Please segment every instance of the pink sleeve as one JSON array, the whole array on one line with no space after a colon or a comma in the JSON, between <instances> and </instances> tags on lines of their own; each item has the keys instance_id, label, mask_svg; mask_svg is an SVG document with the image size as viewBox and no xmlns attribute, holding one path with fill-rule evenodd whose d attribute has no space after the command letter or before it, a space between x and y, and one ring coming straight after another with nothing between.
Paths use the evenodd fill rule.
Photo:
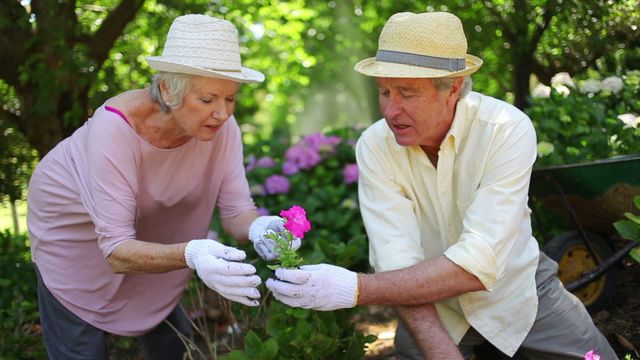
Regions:
<instances>
[{"instance_id":1,"label":"pink sleeve","mask_svg":"<svg viewBox=\"0 0 640 360\"><path fill-rule=\"evenodd\" d=\"M136 219L138 183L137 174L137 157L138 151L134 135L120 119L114 119L115 115L108 112L100 112L89 121L89 129L84 146L86 150L87 172L83 177L81 195L87 209L96 227L99 246L105 258L123 241L136 238L135 223Z\"/></svg>"},{"instance_id":2,"label":"pink sleeve","mask_svg":"<svg viewBox=\"0 0 640 360\"><path fill-rule=\"evenodd\" d=\"M228 218L236 216L248 210L255 210L256 207L250 193L249 185L246 176L243 161L243 148L240 128L237 124L235 118L232 118L228 121L233 122L232 126L227 126L230 130L224 135L229 137L228 148L223 150L229 157L229 163L221 184L217 205L221 218Z\"/></svg>"}]
</instances>

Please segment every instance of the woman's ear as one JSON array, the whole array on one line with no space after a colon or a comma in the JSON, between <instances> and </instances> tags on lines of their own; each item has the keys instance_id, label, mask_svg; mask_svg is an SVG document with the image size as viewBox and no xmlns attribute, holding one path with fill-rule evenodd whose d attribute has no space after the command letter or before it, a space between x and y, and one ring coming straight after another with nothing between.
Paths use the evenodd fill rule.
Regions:
<instances>
[{"instance_id":1,"label":"woman's ear","mask_svg":"<svg viewBox=\"0 0 640 360\"><path fill-rule=\"evenodd\" d=\"M164 80L160 80L159 84L159 88L162 100L165 102L163 103L169 103L171 102L171 98L170 98L168 86Z\"/></svg>"}]
</instances>

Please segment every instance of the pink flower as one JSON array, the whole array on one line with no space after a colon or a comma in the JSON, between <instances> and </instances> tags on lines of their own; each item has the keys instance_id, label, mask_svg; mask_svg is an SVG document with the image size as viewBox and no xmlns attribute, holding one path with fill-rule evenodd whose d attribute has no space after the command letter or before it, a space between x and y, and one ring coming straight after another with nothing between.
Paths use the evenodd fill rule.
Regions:
<instances>
[{"instance_id":1,"label":"pink flower","mask_svg":"<svg viewBox=\"0 0 640 360\"><path fill-rule=\"evenodd\" d=\"M585 354L585 360L600 360L600 356L595 353L595 350L591 350Z\"/></svg>"},{"instance_id":2,"label":"pink flower","mask_svg":"<svg viewBox=\"0 0 640 360\"><path fill-rule=\"evenodd\" d=\"M322 159L320 154L317 149L312 148L301 144L297 144L292 146L285 151L285 162L294 164L298 169L308 170L320 163Z\"/></svg>"},{"instance_id":3,"label":"pink flower","mask_svg":"<svg viewBox=\"0 0 640 360\"><path fill-rule=\"evenodd\" d=\"M289 210L282 210L279 215L287 219L287 222L283 226L288 230L295 236L301 239L303 238L305 233L311 229L311 225L306 216L306 211L301 207L297 205L293 205Z\"/></svg>"},{"instance_id":4,"label":"pink flower","mask_svg":"<svg viewBox=\"0 0 640 360\"><path fill-rule=\"evenodd\" d=\"M265 180L265 184L264 186L267 194L287 194L290 188L290 184L289 180L285 177L280 175L271 175Z\"/></svg>"},{"instance_id":5,"label":"pink flower","mask_svg":"<svg viewBox=\"0 0 640 360\"><path fill-rule=\"evenodd\" d=\"M349 184L356 183L358 180L358 176L359 174L357 164L347 164L343 169L343 176L344 182L345 184Z\"/></svg>"}]
</instances>

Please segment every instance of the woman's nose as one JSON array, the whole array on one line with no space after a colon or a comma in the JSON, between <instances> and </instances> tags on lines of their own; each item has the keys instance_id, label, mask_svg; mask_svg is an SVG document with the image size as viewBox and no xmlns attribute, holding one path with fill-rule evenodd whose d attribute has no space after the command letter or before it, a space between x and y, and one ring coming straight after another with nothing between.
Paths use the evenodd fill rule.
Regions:
<instances>
[{"instance_id":1,"label":"woman's nose","mask_svg":"<svg viewBox=\"0 0 640 360\"><path fill-rule=\"evenodd\" d=\"M229 117L230 115L226 109L227 108L222 107L221 109L216 109L211 113L211 117L220 123L226 121Z\"/></svg>"}]
</instances>

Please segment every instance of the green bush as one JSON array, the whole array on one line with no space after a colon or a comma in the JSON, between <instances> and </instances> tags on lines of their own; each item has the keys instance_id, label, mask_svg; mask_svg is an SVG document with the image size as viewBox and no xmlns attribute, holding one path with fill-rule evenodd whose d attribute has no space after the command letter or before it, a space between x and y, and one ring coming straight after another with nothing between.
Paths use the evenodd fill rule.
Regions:
<instances>
[{"instance_id":1,"label":"green bush","mask_svg":"<svg viewBox=\"0 0 640 360\"><path fill-rule=\"evenodd\" d=\"M357 129L347 128L320 134L311 134L304 137L297 143L292 145L274 140L261 141L255 144L245 146L247 174L255 201L262 214L277 214L293 205L300 205L305 209L312 228L306 235L298 252L303 258L303 264L329 263L360 271L368 271L368 245L358 206L357 195L357 174L354 149L355 142L361 132ZM233 306L242 327L251 330L245 334L243 349L234 350L223 358L233 359L363 359L365 344L376 338L357 332L351 319L359 310L349 309L332 312L324 312L291 308L266 295L260 309ZM267 267L267 263L258 258L249 245L246 250L264 281L274 273Z\"/></svg>"},{"instance_id":2,"label":"green bush","mask_svg":"<svg viewBox=\"0 0 640 360\"><path fill-rule=\"evenodd\" d=\"M40 335L39 318L37 300L37 285L35 273L31 260L26 234L16 235L7 230L0 232L0 320L0 359L30 359L45 358L43 346Z\"/></svg>"},{"instance_id":3,"label":"green bush","mask_svg":"<svg viewBox=\"0 0 640 360\"><path fill-rule=\"evenodd\" d=\"M640 112L640 70L628 71L623 77L610 76L600 80L596 75L583 80L577 80L577 86L569 76L561 77L543 94L534 92L530 107L526 111L532 120L537 131L539 155L536 167L587 162L612 157L618 155L640 153L640 124L638 124Z\"/></svg>"}]
</instances>

